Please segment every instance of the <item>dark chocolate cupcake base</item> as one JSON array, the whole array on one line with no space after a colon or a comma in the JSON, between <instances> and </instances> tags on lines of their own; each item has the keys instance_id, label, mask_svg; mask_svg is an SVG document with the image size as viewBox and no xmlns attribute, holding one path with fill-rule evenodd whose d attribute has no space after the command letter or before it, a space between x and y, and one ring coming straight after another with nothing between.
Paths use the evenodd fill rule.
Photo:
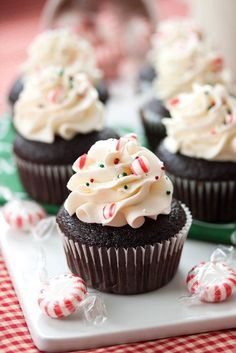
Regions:
<instances>
[{"instance_id":1,"label":"dark chocolate cupcake base","mask_svg":"<svg viewBox=\"0 0 236 353\"><path fill-rule=\"evenodd\" d=\"M236 195L236 163L230 162L209 161L185 156L180 154L173 154L166 149L163 142L158 148L156 152L158 156L165 164L166 170L174 185L174 196L186 204L190 209L194 218L201 221L213 223L226 223L236 221L236 209L235 205Z\"/></svg>"},{"instance_id":2,"label":"dark chocolate cupcake base","mask_svg":"<svg viewBox=\"0 0 236 353\"><path fill-rule=\"evenodd\" d=\"M165 117L170 117L170 112L166 109L161 101L157 99L153 99L147 103L140 109L141 120L144 130L146 136L151 150L154 152L158 145L166 136L166 129L161 120Z\"/></svg>"},{"instance_id":3,"label":"dark chocolate cupcake base","mask_svg":"<svg viewBox=\"0 0 236 353\"><path fill-rule=\"evenodd\" d=\"M75 220L71 217L64 219L64 225L63 220L66 211L62 208L57 217L57 220L62 238L68 265L73 274L77 274L85 280L88 286L104 292L119 294L139 294L157 289L168 283L174 276L177 270L181 255L183 246L191 223L191 217L189 211L183 206L179 206L184 212L184 220L183 225L180 230L163 240L160 230L156 226L156 239L160 237L160 241L148 244L148 239L146 245L128 246L125 242L125 236L121 234L121 238L125 245L121 246L90 245L88 240L84 243L76 238L72 237L65 231L66 225L70 228L70 218L73 225ZM128 226L122 227L127 230L127 235L131 232L135 231ZM90 229L90 237L96 238L97 231L93 234ZM142 239L149 234L142 232ZM120 228L115 228L116 234L119 234ZM111 242L117 243L112 238ZM106 226L102 228L114 228ZM177 210L175 205L173 209ZM181 225L179 223L176 229ZM102 238L106 239L107 235ZM103 240L102 244L105 244Z\"/></svg>"},{"instance_id":4,"label":"dark chocolate cupcake base","mask_svg":"<svg viewBox=\"0 0 236 353\"><path fill-rule=\"evenodd\" d=\"M21 182L24 188L31 197L39 202L43 202L51 204L60 205L62 204L68 195L69 192L66 186L68 181L73 173L72 169L72 165L47 165L47 166L23 160L15 155L15 161L18 171Z\"/></svg>"},{"instance_id":5,"label":"dark chocolate cupcake base","mask_svg":"<svg viewBox=\"0 0 236 353\"><path fill-rule=\"evenodd\" d=\"M70 140L66 140L58 136L56 136L53 143L46 143L35 141L31 141L21 136L20 134L16 133L13 149L15 154L22 159L33 163L37 163L45 165L68 165L73 163L78 157L84 153L86 153L95 142L101 140L105 140L109 138L120 138L113 130L105 127L102 131L94 131L87 134L78 134Z\"/></svg>"},{"instance_id":6,"label":"dark chocolate cupcake base","mask_svg":"<svg viewBox=\"0 0 236 353\"><path fill-rule=\"evenodd\" d=\"M87 152L94 143L99 140L105 140L109 138L120 138L113 130L107 128L97 132L95 131L88 134L77 134L72 140L65 140L58 136L53 143L44 143L25 139L20 134L16 134L13 148L16 164L21 182L25 190L30 196L38 201L57 205L61 205L68 195L68 190L66 186L69 179L73 175L72 165L79 156Z\"/></svg>"}]
</instances>

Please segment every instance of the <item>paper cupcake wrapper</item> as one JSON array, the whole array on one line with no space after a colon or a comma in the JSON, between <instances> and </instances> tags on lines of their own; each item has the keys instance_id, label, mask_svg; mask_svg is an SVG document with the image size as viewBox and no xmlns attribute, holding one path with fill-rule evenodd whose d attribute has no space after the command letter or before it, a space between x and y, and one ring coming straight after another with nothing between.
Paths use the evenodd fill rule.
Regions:
<instances>
[{"instance_id":1,"label":"paper cupcake wrapper","mask_svg":"<svg viewBox=\"0 0 236 353\"><path fill-rule=\"evenodd\" d=\"M20 178L22 184L28 194L33 198L41 202L53 204L62 204L68 195L68 190L66 186L69 179L73 174L71 165L48 165L38 164L30 162L23 160L15 155L14 157Z\"/></svg>"},{"instance_id":2,"label":"paper cupcake wrapper","mask_svg":"<svg viewBox=\"0 0 236 353\"><path fill-rule=\"evenodd\" d=\"M236 195L236 181L201 181L191 180L173 176L174 175L168 173L168 174L174 185L174 197L188 206L192 214L194 219L207 222L220 223L224 223L231 222L236 220L236 209L235 205Z\"/></svg>"},{"instance_id":3,"label":"paper cupcake wrapper","mask_svg":"<svg viewBox=\"0 0 236 353\"><path fill-rule=\"evenodd\" d=\"M146 114L148 113L144 113L141 109L141 119L144 130L151 150L155 151L160 142L166 137L166 129L163 123L157 119L157 117L153 114L155 113L149 112L147 116Z\"/></svg>"},{"instance_id":4,"label":"paper cupcake wrapper","mask_svg":"<svg viewBox=\"0 0 236 353\"><path fill-rule=\"evenodd\" d=\"M161 287L170 281L176 273L179 263L184 243L190 227L192 219L188 208L183 205L186 215L186 223L180 232L166 241L152 245L125 248L110 248L84 245L69 238L59 231L62 235L63 243L68 265L72 273L77 274L85 280L88 286L97 289L101 291L119 294L136 294L151 291Z\"/></svg>"}]
</instances>

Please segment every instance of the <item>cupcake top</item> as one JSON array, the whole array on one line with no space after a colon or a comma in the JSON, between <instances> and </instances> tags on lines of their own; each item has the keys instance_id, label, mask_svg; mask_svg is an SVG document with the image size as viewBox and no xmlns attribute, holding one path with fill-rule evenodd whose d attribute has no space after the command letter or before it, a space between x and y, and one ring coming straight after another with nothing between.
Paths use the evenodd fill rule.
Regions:
<instances>
[{"instance_id":1,"label":"cupcake top","mask_svg":"<svg viewBox=\"0 0 236 353\"><path fill-rule=\"evenodd\" d=\"M205 84L209 84L213 85L219 83L229 86L230 84L230 77L228 72L224 68L224 63L222 58L216 50L208 48L203 42L200 42L196 36L192 36L187 39L182 39L175 42L174 44L162 51L158 57L157 63L158 71L158 78L155 82L155 89L159 98L165 101L178 94L191 91L193 83Z\"/></svg>"},{"instance_id":2,"label":"cupcake top","mask_svg":"<svg viewBox=\"0 0 236 353\"><path fill-rule=\"evenodd\" d=\"M96 65L93 49L89 42L82 38L80 38L74 33L67 29L55 29L53 30L49 30L42 33L37 36L28 49L28 58L23 66L23 70L26 76L26 77L48 66L55 65L62 66L70 69L72 75L80 72L84 73L94 82L98 80L101 76L101 72Z\"/></svg>"},{"instance_id":3,"label":"cupcake top","mask_svg":"<svg viewBox=\"0 0 236 353\"><path fill-rule=\"evenodd\" d=\"M203 31L200 29L194 21L190 19L180 18L177 18L169 20L163 21L157 26L157 29L152 38L152 45L151 58L155 67L156 60L161 51L167 49L174 44L179 40L186 40L191 37L195 37L197 40L201 41L204 37Z\"/></svg>"},{"instance_id":4,"label":"cupcake top","mask_svg":"<svg viewBox=\"0 0 236 353\"><path fill-rule=\"evenodd\" d=\"M145 217L156 219L159 214L170 214L173 189L172 183L165 174L163 163L150 151L140 145L135 134L131 134L119 139L110 139L96 142L87 153L78 158L74 164L73 169L76 173L72 176L67 185L68 189L71 191L65 203L65 208L71 216L74 214L82 221L88 223L97 223L108 226L119 227L129 224L133 228L139 228L145 223Z\"/></svg>"},{"instance_id":5,"label":"cupcake top","mask_svg":"<svg viewBox=\"0 0 236 353\"><path fill-rule=\"evenodd\" d=\"M236 99L229 95L226 88L221 85L212 86L208 85L196 85L193 86L193 92L179 95L168 102L168 107L173 119L162 119L167 129L167 137L164 142L166 147L170 152L174 153L178 152L189 157L202 158L207 160L224 161L236 161Z\"/></svg>"},{"instance_id":6,"label":"cupcake top","mask_svg":"<svg viewBox=\"0 0 236 353\"><path fill-rule=\"evenodd\" d=\"M17 130L25 139L48 143L52 143L57 135L67 140L71 139L78 133L88 133L95 130L98 131L102 130L104 122L103 105L99 100L97 91L91 84L88 79L84 74L78 74L72 75L67 71L60 67L55 67L51 66L32 76L27 81L18 101L15 106L14 123Z\"/></svg>"}]
</instances>

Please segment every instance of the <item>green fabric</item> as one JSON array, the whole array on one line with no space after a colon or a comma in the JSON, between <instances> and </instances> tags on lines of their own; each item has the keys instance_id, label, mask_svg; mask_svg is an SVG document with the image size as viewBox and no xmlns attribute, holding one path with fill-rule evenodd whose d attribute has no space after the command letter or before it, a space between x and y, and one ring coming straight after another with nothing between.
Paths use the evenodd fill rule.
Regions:
<instances>
[{"instance_id":1,"label":"green fabric","mask_svg":"<svg viewBox=\"0 0 236 353\"><path fill-rule=\"evenodd\" d=\"M10 114L5 114L0 120L0 185L9 188L17 198L27 199L29 198L27 194L24 190L20 182L12 155L12 145L15 134ZM212 224L194 221L189 234L189 238L219 243L230 244L236 245L236 224L228 224L222 225ZM56 214L59 208L58 206L53 205L43 204L43 206L49 214ZM122 127L119 128L115 127L115 128L121 136L132 131L132 129L127 127L126 128ZM143 145L147 145L146 141L143 135L139 133L139 137ZM3 204L7 201L4 197L4 195L0 193L0 204Z\"/></svg>"}]
</instances>

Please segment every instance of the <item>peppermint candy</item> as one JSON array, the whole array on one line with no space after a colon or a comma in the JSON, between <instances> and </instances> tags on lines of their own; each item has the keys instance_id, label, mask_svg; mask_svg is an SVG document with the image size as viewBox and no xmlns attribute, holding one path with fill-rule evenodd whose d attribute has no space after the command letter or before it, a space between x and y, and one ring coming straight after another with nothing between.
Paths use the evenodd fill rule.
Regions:
<instances>
[{"instance_id":1,"label":"peppermint candy","mask_svg":"<svg viewBox=\"0 0 236 353\"><path fill-rule=\"evenodd\" d=\"M5 220L9 225L11 227L18 230L26 231L30 231L34 227L35 227L38 222L46 217L46 214L43 208L37 203L33 201L23 200L12 200L8 202L2 209L2 213Z\"/></svg>"},{"instance_id":2,"label":"peppermint candy","mask_svg":"<svg viewBox=\"0 0 236 353\"><path fill-rule=\"evenodd\" d=\"M84 154L78 158L74 163L73 168L75 171L83 169L87 161L87 154Z\"/></svg>"},{"instance_id":3,"label":"peppermint candy","mask_svg":"<svg viewBox=\"0 0 236 353\"><path fill-rule=\"evenodd\" d=\"M40 308L44 314L51 318L60 318L68 316L72 314L78 307L78 306L83 300L87 292L87 289L84 281L79 277L75 275L71 274L65 274L53 278L47 283L43 285L39 293L38 304Z\"/></svg>"},{"instance_id":4,"label":"peppermint candy","mask_svg":"<svg viewBox=\"0 0 236 353\"><path fill-rule=\"evenodd\" d=\"M132 162L131 167L130 167L133 174L138 175L143 175L148 173L150 168L150 166L149 162L147 158L143 156L139 156L141 157L138 157Z\"/></svg>"},{"instance_id":5,"label":"peppermint candy","mask_svg":"<svg viewBox=\"0 0 236 353\"><path fill-rule=\"evenodd\" d=\"M236 272L229 266L223 263L219 262L203 262L198 265L193 267L188 274L186 281L188 290L192 294L199 294L200 301L207 302L211 302L211 303L224 301L228 299L232 294L233 289L236 284Z\"/></svg>"},{"instance_id":6,"label":"peppermint candy","mask_svg":"<svg viewBox=\"0 0 236 353\"><path fill-rule=\"evenodd\" d=\"M113 217L114 214L116 209L116 204L114 203L110 204L108 204L103 207L103 216L105 220L109 219L109 218Z\"/></svg>"}]
</instances>

